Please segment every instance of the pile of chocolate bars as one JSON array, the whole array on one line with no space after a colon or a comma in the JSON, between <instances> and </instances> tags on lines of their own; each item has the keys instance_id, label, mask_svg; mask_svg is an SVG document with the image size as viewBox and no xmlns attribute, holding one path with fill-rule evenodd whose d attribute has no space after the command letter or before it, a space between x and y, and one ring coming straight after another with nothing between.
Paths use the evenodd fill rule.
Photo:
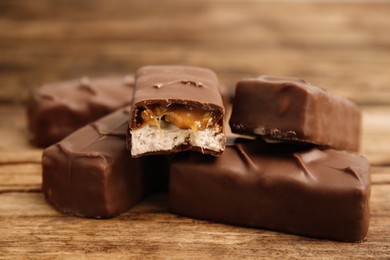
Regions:
<instances>
[{"instance_id":1,"label":"pile of chocolate bars","mask_svg":"<svg viewBox=\"0 0 390 260\"><path fill-rule=\"evenodd\" d=\"M307 236L344 241L363 241L369 226L370 167L366 158L358 153L361 116L356 104L297 78L260 77L241 80L237 84L230 125L233 132L243 136L239 138L226 137L224 127L225 112L219 80L214 72L204 68L184 66L146 66L138 70L135 77L91 80L87 78L42 87L33 91L28 108L28 116L32 142L41 146L52 145L43 152L43 191L48 202L61 212L83 217L110 218L123 213L148 194L168 187L170 208L172 212L185 216L242 226L263 228ZM98 118L98 120L75 131L79 127Z\"/></svg>"}]
</instances>

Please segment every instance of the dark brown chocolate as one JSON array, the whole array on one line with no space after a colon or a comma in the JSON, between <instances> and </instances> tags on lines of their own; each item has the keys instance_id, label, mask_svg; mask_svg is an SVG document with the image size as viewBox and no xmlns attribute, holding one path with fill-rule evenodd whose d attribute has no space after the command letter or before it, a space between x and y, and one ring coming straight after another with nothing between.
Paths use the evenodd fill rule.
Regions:
<instances>
[{"instance_id":1,"label":"dark brown chocolate","mask_svg":"<svg viewBox=\"0 0 390 260\"><path fill-rule=\"evenodd\" d=\"M114 111L119 108L131 104L134 82L134 76L123 77L90 79L86 77L79 80L75 80L48 84L33 90L30 95L27 110L27 117L32 143L38 146L45 147L59 141L77 129L106 115Z\"/></svg>"},{"instance_id":2,"label":"dark brown chocolate","mask_svg":"<svg viewBox=\"0 0 390 260\"><path fill-rule=\"evenodd\" d=\"M264 228L313 237L345 241L361 241L365 238L369 224L369 206L370 184L369 164L365 157L358 154L328 149L324 150L280 144L267 144L258 140L253 141L240 141L228 146L220 157L204 156L190 152L178 155L171 161L169 196L171 210L176 213L195 218L210 220L237 225Z\"/></svg>"},{"instance_id":3,"label":"dark brown chocolate","mask_svg":"<svg viewBox=\"0 0 390 260\"><path fill-rule=\"evenodd\" d=\"M284 141L305 142L340 150L359 151L361 115L359 109L353 102L312 85L301 79L291 78L262 76L262 77L246 79L239 81L236 87L235 99L231 118L229 123L233 132L240 134L259 135L266 138Z\"/></svg>"},{"instance_id":4,"label":"dark brown chocolate","mask_svg":"<svg viewBox=\"0 0 390 260\"><path fill-rule=\"evenodd\" d=\"M59 142L44 150L42 159L43 173L42 189L48 202L62 212L82 217L103 218L110 218L116 216L132 207L138 201L161 184L164 173L156 171L149 166L144 170L144 159L135 159L131 158L125 144L129 113L129 107L117 111L97 121L78 130ZM147 158L149 165L158 165L160 158Z\"/></svg>"},{"instance_id":5,"label":"dark brown chocolate","mask_svg":"<svg viewBox=\"0 0 390 260\"><path fill-rule=\"evenodd\" d=\"M131 115L129 123L129 136L132 135L128 143L128 147L134 157L153 154L158 154L171 153L188 150L193 150L208 154L218 155L223 151L226 140L224 133L223 126L224 108L220 92L220 83L215 73L208 69L196 67L182 66L173 66L148 66L140 68L136 74L136 81ZM164 120L165 115L157 120L154 126L153 125L141 120L145 118L157 118L156 112L159 108L160 110L173 109L183 110L190 114L195 111L199 114L209 114L212 122L211 127L207 123L207 129L217 126L216 132L214 135L217 145L203 146L194 140L201 136L199 129L204 130L200 128L196 128L195 133L181 133L174 137L161 141L164 136L166 137L168 132L173 133L178 130L193 130L193 127L180 127L167 130L164 134L161 130L163 124L160 125L160 121L167 125L168 120ZM149 133L136 134L145 127L155 127L155 133ZM167 128L178 125L169 122ZM156 138L149 138L149 134L151 136L156 135ZM148 140L143 140L144 136L148 136ZM199 138L203 141L208 138ZM173 140L171 145L168 140ZM210 142L205 141L206 145ZM143 115L144 112L148 114ZM145 149L138 149L140 147Z\"/></svg>"}]
</instances>

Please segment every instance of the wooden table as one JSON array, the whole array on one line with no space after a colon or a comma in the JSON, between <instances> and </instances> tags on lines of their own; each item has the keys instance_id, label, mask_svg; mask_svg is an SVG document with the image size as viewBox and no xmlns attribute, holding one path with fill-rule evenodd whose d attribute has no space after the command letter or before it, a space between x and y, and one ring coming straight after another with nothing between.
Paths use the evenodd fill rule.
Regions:
<instances>
[{"instance_id":1,"label":"wooden table","mask_svg":"<svg viewBox=\"0 0 390 260\"><path fill-rule=\"evenodd\" d=\"M240 1L152 1L106 1L102 0L70 1L12 1L0 0L0 258L49 258L58 257L141 258L236 258L285 257L390 258L390 14L390 3L383 1L333 2L317 1L313 2L261 1L248 0ZM169 213L165 194L151 196L121 216L108 220L81 219L60 214L48 206L41 192L41 150L28 145L23 103L30 88L46 82L83 76L120 75L131 72L142 65L172 63L206 66L216 70L232 91L237 79L260 74L299 76L358 102L363 112L362 151L372 163L371 221L367 240L362 243L342 243L308 238L258 229L242 228L181 217Z\"/></svg>"}]
</instances>

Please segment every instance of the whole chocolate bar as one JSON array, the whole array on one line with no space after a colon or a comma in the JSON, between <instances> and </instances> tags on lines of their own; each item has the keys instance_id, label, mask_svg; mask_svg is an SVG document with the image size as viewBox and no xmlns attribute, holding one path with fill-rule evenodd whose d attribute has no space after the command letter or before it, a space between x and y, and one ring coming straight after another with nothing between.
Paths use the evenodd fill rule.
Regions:
<instances>
[{"instance_id":1,"label":"whole chocolate bar","mask_svg":"<svg viewBox=\"0 0 390 260\"><path fill-rule=\"evenodd\" d=\"M43 173L42 189L48 202L60 211L66 213L82 217L105 218L113 217L127 210L147 194L159 186L163 175L154 171L144 171L144 159L132 159L126 147L126 135L130 108L125 108L117 111L97 121L78 130L59 142L44 150L42 159ZM148 158L148 163L153 165L156 158Z\"/></svg>"},{"instance_id":2,"label":"whole chocolate bar","mask_svg":"<svg viewBox=\"0 0 390 260\"><path fill-rule=\"evenodd\" d=\"M28 124L32 143L38 146L45 147L59 141L77 129L106 115L126 105L131 105L134 81L134 76L128 76L127 77L101 78L92 81L86 77L79 80L75 80L48 84L36 89L32 90L28 104L27 111Z\"/></svg>"},{"instance_id":3,"label":"whole chocolate bar","mask_svg":"<svg viewBox=\"0 0 390 260\"><path fill-rule=\"evenodd\" d=\"M224 108L219 90L220 83L215 73L208 69L196 67L180 66L147 66L139 69L136 74L136 81L131 116L129 123L129 132L128 147L133 157L154 154L173 153L186 150L192 150L215 155L219 155L224 149L226 140L223 127Z\"/></svg>"},{"instance_id":4,"label":"whole chocolate bar","mask_svg":"<svg viewBox=\"0 0 390 260\"><path fill-rule=\"evenodd\" d=\"M269 139L288 141L305 142L336 149L343 150L358 151L360 140L360 127L361 115L358 107L352 102L329 92L321 88L312 85L301 79L295 78L276 77L262 76L262 77L246 79L239 81L236 87L236 92L230 124L232 132L240 134L259 135Z\"/></svg>"},{"instance_id":5,"label":"whole chocolate bar","mask_svg":"<svg viewBox=\"0 0 390 260\"><path fill-rule=\"evenodd\" d=\"M241 141L227 146L223 154L218 157L202 156L195 153L181 154L171 161L169 196L171 210L176 213L191 217L244 226L266 228L273 230L314 237L344 241L362 241L366 235L369 223L369 205L370 185L369 164L365 157L358 154L329 149L323 150L312 148L296 147L279 144L267 144L255 139L255 141Z\"/></svg>"}]
</instances>

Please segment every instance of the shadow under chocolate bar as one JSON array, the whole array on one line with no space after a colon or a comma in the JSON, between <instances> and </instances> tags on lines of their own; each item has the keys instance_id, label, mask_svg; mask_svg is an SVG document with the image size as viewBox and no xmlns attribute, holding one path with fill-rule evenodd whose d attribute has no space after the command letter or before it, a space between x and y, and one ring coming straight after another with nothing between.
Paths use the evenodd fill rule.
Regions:
<instances>
[{"instance_id":1,"label":"shadow under chocolate bar","mask_svg":"<svg viewBox=\"0 0 390 260\"><path fill-rule=\"evenodd\" d=\"M160 187L165 182L166 174L163 167L157 171L157 167L145 166L145 164L152 165L165 165L159 162L165 160L161 157L154 157L133 159L126 148L126 135L128 124L129 108L123 108L99 120L76 131L61 141L44 150L42 161L43 171L42 189L48 202L61 212L83 217L102 218L110 218L118 215L127 210L146 195Z\"/></svg>"},{"instance_id":2,"label":"shadow under chocolate bar","mask_svg":"<svg viewBox=\"0 0 390 260\"><path fill-rule=\"evenodd\" d=\"M369 224L369 207L370 185L369 163L365 157L355 153L325 149L298 147L282 144L267 144L259 140L245 141L241 140L227 146L223 154L218 157L205 156L189 152L178 155L171 162L170 175L169 198L171 210L175 213L190 217L243 226L264 228L313 237L354 242L363 240L366 236Z\"/></svg>"},{"instance_id":3,"label":"shadow under chocolate bar","mask_svg":"<svg viewBox=\"0 0 390 260\"><path fill-rule=\"evenodd\" d=\"M359 108L351 101L318 87L312 85L304 80L297 78L261 76L262 77L243 79L237 83L232 115L229 123L233 133L261 136L267 139L292 142L305 142L340 150L358 151L360 142L361 116Z\"/></svg>"},{"instance_id":4,"label":"shadow under chocolate bar","mask_svg":"<svg viewBox=\"0 0 390 260\"><path fill-rule=\"evenodd\" d=\"M74 80L47 84L31 91L29 100L27 106L27 118L31 141L36 146L46 147L59 141L77 129L106 115L122 107L131 103L132 99L134 80L134 76L128 76L124 77L115 77L91 79L85 77L79 80Z\"/></svg>"}]
</instances>

